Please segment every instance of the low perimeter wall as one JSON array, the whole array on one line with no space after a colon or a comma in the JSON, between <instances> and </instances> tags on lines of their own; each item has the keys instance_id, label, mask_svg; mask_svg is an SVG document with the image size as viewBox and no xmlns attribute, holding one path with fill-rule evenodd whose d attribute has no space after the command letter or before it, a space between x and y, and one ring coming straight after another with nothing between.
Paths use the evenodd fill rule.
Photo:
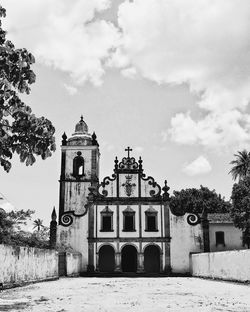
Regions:
<instances>
[{"instance_id":1,"label":"low perimeter wall","mask_svg":"<svg viewBox=\"0 0 250 312\"><path fill-rule=\"evenodd\" d=\"M211 253L207 253L191 254L191 267L192 275L198 277L203 277L221 279L226 280L239 281L243 282L250 281L250 250L234 250L236 251L215 252Z\"/></svg>"},{"instance_id":2,"label":"low perimeter wall","mask_svg":"<svg viewBox=\"0 0 250 312\"><path fill-rule=\"evenodd\" d=\"M54 250L33 248L29 247L12 246L0 244L0 283L2 283L4 287L9 287L23 284L31 282L40 281L58 278L58 253Z\"/></svg>"},{"instance_id":3,"label":"low perimeter wall","mask_svg":"<svg viewBox=\"0 0 250 312\"><path fill-rule=\"evenodd\" d=\"M81 253L74 252L66 252L66 272L67 276L78 276L81 271L82 257Z\"/></svg>"}]
</instances>

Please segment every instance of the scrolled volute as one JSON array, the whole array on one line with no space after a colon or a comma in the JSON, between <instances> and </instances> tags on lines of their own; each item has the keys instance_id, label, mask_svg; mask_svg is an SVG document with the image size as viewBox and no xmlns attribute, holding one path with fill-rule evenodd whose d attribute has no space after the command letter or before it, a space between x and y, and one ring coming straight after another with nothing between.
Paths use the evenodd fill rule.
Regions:
<instances>
[{"instance_id":1,"label":"scrolled volute","mask_svg":"<svg viewBox=\"0 0 250 312\"><path fill-rule=\"evenodd\" d=\"M190 225L194 226L200 223L201 221L201 220L198 214L194 213L190 214L187 216L187 223Z\"/></svg>"},{"instance_id":2,"label":"scrolled volute","mask_svg":"<svg viewBox=\"0 0 250 312\"><path fill-rule=\"evenodd\" d=\"M69 214L65 214L61 216L61 225L65 226L66 227L70 226L73 222L73 217Z\"/></svg>"}]
</instances>

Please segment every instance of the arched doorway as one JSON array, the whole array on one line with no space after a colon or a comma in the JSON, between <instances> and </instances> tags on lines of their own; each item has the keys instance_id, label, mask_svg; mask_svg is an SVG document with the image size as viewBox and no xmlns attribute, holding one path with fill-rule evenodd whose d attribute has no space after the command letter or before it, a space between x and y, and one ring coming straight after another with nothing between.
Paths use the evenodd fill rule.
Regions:
<instances>
[{"instance_id":1,"label":"arched doorway","mask_svg":"<svg viewBox=\"0 0 250 312\"><path fill-rule=\"evenodd\" d=\"M160 251L158 246L152 245L150 245L146 247L144 251L144 269L146 273L159 273L160 271Z\"/></svg>"},{"instance_id":2,"label":"arched doorway","mask_svg":"<svg viewBox=\"0 0 250 312\"><path fill-rule=\"evenodd\" d=\"M109 245L105 245L101 247L99 251L99 271L102 272L114 272L115 266L115 253L113 247Z\"/></svg>"},{"instance_id":3,"label":"arched doorway","mask_svg":"<svg viewBox=\"0 0 250 312\"><path fill-rule=\"evenodd\" d=\"M122 271L125 272L136 272L137 270L137 251L135 247L131 245L125 245L122 250L121 257Z\"/></svg>"}]
</instances>

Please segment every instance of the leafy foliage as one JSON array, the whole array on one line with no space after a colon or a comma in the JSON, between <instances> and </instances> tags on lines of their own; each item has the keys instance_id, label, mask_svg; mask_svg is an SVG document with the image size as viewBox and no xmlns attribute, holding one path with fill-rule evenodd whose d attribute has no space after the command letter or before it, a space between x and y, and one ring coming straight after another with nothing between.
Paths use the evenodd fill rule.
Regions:
<instances>
[{"instance_id":1,"label":"leafy foliage","mask_svg":"<svg viewBox=\"0 0 250 312\"><path fill-rule=\"evenodd\" d=\"M42 228L43 230L44 227L43 222L44 221L39 218L38 217L35 221L34 219L33 225L34 225L33 229L37 229L38 232L40 232Z\"/></svg>"},{"instance_id":2,"label":"leafy foliage","mask_svg":"<svg viewBox=\"0 0 250 312\"><path fill-rule=\"evenodd\" d=\"M234 165L233 166L229 173L233 175L232 176L233 180L236 180L237 178L241 179L249 175L250 169L250 153L245 150L241 151L238 151L236 155L235 153L234 156L237 158L229 163L232 165Z\"/></svg>"},{"instance_id":3,"label":"leafy foliage","mask_svg":"<svg viewBox=\"0 0 250 312\"><path fill-rule=\"evenodd\" d=\"M34 211L30 210L24 211L25 210L16 211L12 211L8 213L1 209L0 212L0 243L12 245L25 246L35 247L42 248L49 248L49 228L44 226L40 231L41 232L36 231L32 233L22 230L23 227L31 217Z\"/></svg>"},{"instance_id":4,"label":"leafy foliage","mask_svg":"<svg viewBox=\"0 0 250 312\"><path fill-rule=\"evenodd\" d=\"M21 230L22 225L26 225L27 224L27 220L30 219L34 211L30 210L25 211L23 210L17 211L13 211L6 213L2 208L0 211L0 243L10 243L13 236Z\"/></svg>"},{"instance_id":5,"label":"leafy foliage","mask_svg":"<svg viewBox=\"0 0 250 312\"><path fill-rule=\"evenodd\" d=\"M31 69L31 65L35 62L34 56L25 49L16 49L13 43L6 39L6 32L1 28L2 24L0 19L0 163L7 172L11 169L11 164L10 160L15 152L18 154L21 162L25 162L26 166L31 165L36 161L35 155L40 156L43 160L52 155L52 152L55 151L55 139L54 134L55 130L51 122L47 119L43 117L37 118L32 112L31 108L22 102L18 93L30 94L30 85L35 82L36 77L34 73ZM0 18L5 17L6 13L5 9L0 4Z\"/></svg>"},{"instance_id":6,"label":"leafy foliage","mask_svg":"<svg viewBox=\"0 0 250 312\"><path fill-rule=\"evenodd\" d=\"M229 212L231 206L230 202L227 201L215 192L215 190L210 190L206 187L200 185L200 189L193 188L187 189L183 189L180 191L173 191L174 195L170 197L170 208L172 212L176 215L184 215L186 212L201 213L205 207L208 213L224 213Z\"/></svg>"},{"instance_id":7,"label":"leafy foliage","mask_svg":"<svg viewBox=\"0 0 250 312\"><path fill-rule=\"evenodd\" d=\"M249 176L239 181L239 183L235 183L232 190L232 195L231 197L232 199L231 216L234 222L235 226L242 230L243 232L243 244L246 244L250 249L250 178Z\"/></svg>"}]
</instances>

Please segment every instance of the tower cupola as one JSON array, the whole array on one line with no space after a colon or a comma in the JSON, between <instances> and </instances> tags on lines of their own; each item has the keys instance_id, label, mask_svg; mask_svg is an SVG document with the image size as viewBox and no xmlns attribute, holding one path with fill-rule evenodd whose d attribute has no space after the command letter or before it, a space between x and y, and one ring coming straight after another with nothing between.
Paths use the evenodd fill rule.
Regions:
<instances>
[{"instance_id":1,"label":"tower cupola","mask_svg":"<svg viewBox=\"0 0 250 312\"><path fill-rule=\"evenodd\" d=\"M92 138L91 134L88 133L88 127L86 123L83 119L83 116L81 116L80 121L76 124L75 128L75 132L72 135L68 140L68 145L92 145Z\"/></svg>"},{"instance_id":2,"label":"tower cupola","mask_svg":"<svg viewBox=\"0 0 250 312\"><path fill-rule=\"evenodd\" d=\"M76 124L75 129L75 131L74 135L84 134L88 134L88 127L84 120L83 121L83 117L82 115L80 121Z\"/></svg>"}]
</instances>

